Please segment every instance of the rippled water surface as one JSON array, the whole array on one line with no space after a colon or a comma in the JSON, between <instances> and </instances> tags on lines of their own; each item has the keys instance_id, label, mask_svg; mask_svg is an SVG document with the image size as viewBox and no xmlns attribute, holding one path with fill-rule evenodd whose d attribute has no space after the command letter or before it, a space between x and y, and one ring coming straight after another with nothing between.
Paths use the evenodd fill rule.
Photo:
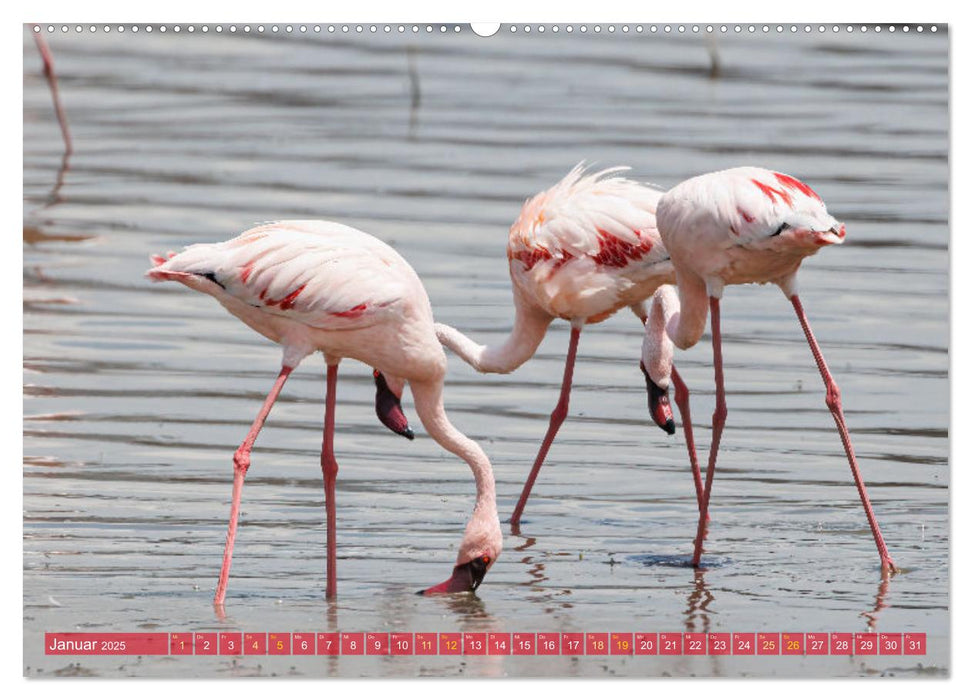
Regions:
<instances>
[{"instance_id":1,"label":"rippled water surface","mask_svg":"<svg viewBox=\"0 0 971 700\"><path fill-rule=\"evenodd\" d=\"M949 667L948 92L947 33L733 36L510 33L479 39L466 30L458 34L299 35L58 33L50 39L76 149L67 164L33 39L24 33L24 662L26 675L729 675L941 675ZM324 602L323 492L319 465L324 362L312 357L293 375L256 446L246 488L225 620L212 611L232 481L231 458L278 371L279 351L203 295L142 279L150 253L231 237L257 220L318 217L354 225L391 243L410 261L427 286L437 317L488 343L502 338L512 325L505 236L525 197L551 184L579 161L631 165L635 176L667 188L693 174L741 164L765 165L809 181L848 228L847 244L806 260L800 282L803 300L841 389L852 436L886 540L903 573L882 582L879 562L815 368L790 306L775 288L729 288L722 306L729 415L715 482L705 571L687 569L697 509L681 433L671 439L649 423L639 361L639 324L627 313L587 330L582 337L570 414L531 498L520 536L506 532L505 551L474 598L424 599L413 592L446 577L475 493L468 468L423 434L409 444L375 422L368 367L342 364L337 412L339 601ZM85 658L43 657L43 631L237 631L840 631L927 632L927 657L584 657L348 658ZM568 324L557 321L533 360L510 376L479 376L453 357L445 399L453 422L482 444L495 465L501 517L508 518L556 400L568 338ZM700 448L707 453L714 394L708 337L677 360L691 389Z\"/></svg>"}]
</instances>

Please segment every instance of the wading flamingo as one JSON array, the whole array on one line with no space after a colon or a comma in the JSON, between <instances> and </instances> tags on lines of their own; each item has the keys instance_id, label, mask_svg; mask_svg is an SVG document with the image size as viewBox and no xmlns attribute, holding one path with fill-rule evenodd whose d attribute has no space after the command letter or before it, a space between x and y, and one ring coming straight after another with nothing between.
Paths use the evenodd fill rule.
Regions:
<instances>
[{"instance_id":1,"label":"wading flamingo","mask_svg":"<svg viewBox=\"0 0 971 700\"><path fill-rule=\"evenodd\" d=\"M656 230L655 209L662 192L616 175L623 167L588 174L580 163L556 185L528 200L510 231L507 252L516 313L512 333L500 346L481 346L451 326L435 324L439 340L480 373L510 373L532 357L554 318L570 320L572 328L559 400L550 418L550 424L510 521L517 527L534 483L552 443L567 414L580 330L586 325L600 322L627 306L644 322L646 315L646 302L660 285L674 282L674 270ZM691 431L688 389L670 363L673 350L662 332L654 346L658 351L640 365L645 376L653 420L671 435L676 430L667 396L668 381L674 380L675 396L683 421L699 506L702 498L702 483Z\"/></svg>"},{"instance_id":2,"label":"wading flamingo","mask_svg":"<svg viewBox=\"0 0 971 700\"><path fill-rule=\"evenodd\" d=\"M726 284L776 283L793 306L826 387L826 403L833 416L885 571L896 571L876 521L855 456L842 409L840 393L813 334L797 291L796 276L802 260L828 245L843 243L846 227L830 215L820 197L811 188L791 176L755 167L743 167L697 176L679 184L661 197L657 206L657 226L677 273L677 294L669 287L658 290L652 303L649 325L657 324L644 335L643 355L647 358L664 351L658 340L661 327L677 347L685 350L696 344L704 331L710 306L716 390L716 408L713 416L712 439L692 563L699 566L717 454L727 414L723 373L720 322L720 300Z\"/></svg>"},{"instance_id":3,"label":"wading flamingo","mask_svg":"<svg viewBox=\"0 0 971 700\"><path fill-rule=\"evenodd\" d=\"M334 421L338 364L345 357L359 360L375 368L378 414L397 433L405 429L398 401L406 382L411 386L415 408L426 430L442 447L468 462L475 478L476 501L450 578L423 592L427 594L475 590L502 550L492 466L480 446L453 427L445 414L442 397L447 358L435 335L431 306L422 283L410 265L390 246L358 230L335 223L316 221L283 221L257 226L224 243L191 245L179 254L151 257L155 266L145 274L154 281L174 280L215 297L230 313L283 348L282 369L246 437L235 454L232 505L222 566L214 602L218 608L224 603L238 519L242 485L250 463L251 448L288 376L306 356L320 349L327 363L325 423L321 460L325 489L327 532L327 598L336 596L336 518L335 485L338 466L334 453Z\"/></svg>"}]
</instances>

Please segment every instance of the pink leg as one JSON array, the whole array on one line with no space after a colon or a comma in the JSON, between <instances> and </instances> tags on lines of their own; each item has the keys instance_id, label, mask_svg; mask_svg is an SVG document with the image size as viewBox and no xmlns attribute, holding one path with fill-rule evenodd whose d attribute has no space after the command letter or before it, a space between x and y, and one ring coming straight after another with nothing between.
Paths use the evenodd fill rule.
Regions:
<instances>
[{"instance_id":1,"label":"pink leg","mask_svg":"<svg viewBox=\"0 0 971 700\"><path fill-rule=\"evenodd\" d=\"M718 298L710 297L712 337L716 391L716 406L712 420L712 439L706 475L705 487L696 537L694 543L694 552L691 564L696 567L700 565L700 559L705 532L705 528L708 517L708 509L718 450L727 414L727 407L725 399L720 328L720 302Z\"/></svg>"},{"instance_id":2,"label":"pink leg","mask_svg":"<svg viewBox=\"0 0 971 700\"><path fill-rule=\"evenodd\" d=\"M813 334L798 295L792 295L791 301L808 342L817 365L826 387L826 403L830 410L836 423L844 448L881 560L882 570L898 571L889 554L867 494L850 439L841 404L840 391L826 364L818 344Z\"/></svg>"},{"instance_id":3,"label":"pink leg","mask_svg":"<svg viewBox=\"0 0 971 700\"><path fill-rule=\"evenodd\" d=\"M580 328L572 328L571 335L559 400L551 415L549 427L531 471L521 493L510 522L514 527L518 527L521 516L537 476L559 428L567 416L574 368L580 332Z\"/></svg>"},{"instance_id":4,"label":"pink leg","mask_svg":"<svg viewBox=\"0 0 971 700\"><path fill-rule=\"evenodd\" d=\"M243 482L250 463L250 453L257 437L286 380L292 371L293 367L283 366L261 409L244 441L234 454L234 475L231 510L222 565L214 603L218 607L222 607L224 603L237 527Z\"/></svg>"},{"instance_id":5,"label":"pink leg","mask_svg":"<svg viewBox=\"0 0 971 700\"><path fill-rule=\"evenodd\" d=\"M44 64L44 72L49 84L56 114L61 129L67 155L72 152L72 142L65 113L60 100L57 79L54 69L53 58L46 41L40 33L33 34Z\"/></svg>"},{"instance_id":6,"label":"pink leg","mask_svg":"<svg viewBox=\"0 0 971 700\"><path fill-rule=\"evenodd\" d=\"M324 434L321 458L321 466L324 480L327 536L327 567L326 598L336 598L337 579L336 574L336 512L335 489L338 466L334 453L334 439L336 387L338 364L328 364Z\"/></svg>"},{"instance_id":7,"label":"pink leg","mask_svg":"<svg viewBox=\"0 0 971 700\"><path fill-rule=\"evenodd\" d=\"M689 395L688 387L672 364L671 373L671 378L675 388L675 400L681 416L685 438L695 485L699 511L702 507L704 489L694 441L690 414ZM706 522L711 520L709 515Z\"/></svg>"}]
</instances>

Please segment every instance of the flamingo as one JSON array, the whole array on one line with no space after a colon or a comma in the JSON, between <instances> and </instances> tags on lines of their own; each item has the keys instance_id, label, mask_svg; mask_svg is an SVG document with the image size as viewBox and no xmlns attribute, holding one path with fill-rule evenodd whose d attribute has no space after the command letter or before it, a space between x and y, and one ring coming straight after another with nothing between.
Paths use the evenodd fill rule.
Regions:
<instances>
[{"instance_id":1,"label":"flamingo","mask_svg":"<svg viewBox=\"0 0 971 700\"><path fill-rule=\"evenodd\" d=\"M664 352L664 334L681 350L696 344L704 331L710 307L716 393L716 406L713 417L712 438L692 564L699 566L718 449L727 415L722 360L720 317L720 301L726 284L776 283L792 304L826 388L826 404L832 413L877 547L883 571L896 571L871 506L848 432L839 389L826 364L797 292L797 272L804 258L815 254L825 246L842 244L846 235L845 226L829 214L819 194L792 176L756 167L741 167L694 177L674 187L660 198L657 205L657 225L660 236L671 257L677 275L677 293L670 287L658 289L652 302L650 330L645 334L642 352L645 357Z\"/></svg>"},{"instance_id":2,"label":"flamingo","mask_svg":"<svg viewBox=\"0 0 971 700\"><path fill-rule=\"evenodd\" d=\"M674 282L674 270L655 228L655 209L662 192L617 175L626 167L615 167L590 174L581 162L557 184L527 201L510 230L507 252L515 307L515 319L511 335L500 345L487 347L476 343L451 326L439 323L435 326L439 340L480 373L510 373L532 357L555 317L571 322L571 334L559 399L550 417L549 427L510 520L517 527L534 483L560 426L567 416L579 336L584 326L602 321L627 306L644 322L646 317L646 302L660 285ZM655 353L641 363L649 395L652 419L670 435L676 431L666 390L672 380L675 386L675 399L681 414L700 508L702 496L702 483L691 430L688 389L669 360L674 348L665 347L662 334Z\"/></svg>"},{"instance_id":3,"label":"flamingo","mask_svg":"<svg viewBox=\"0 0 971 700\"><path fill-rule=\"evenodd\" d=\"M190 245L182 253L151 257L154 266L145 275L155 281L173 280L210 295L249 327L283 347L282 368L246 437L235 453L232 503L224 554L214 602L218 609L224 604L240 507L241 492L254 443L287 378L305 357L320 349L327 363L325 422L321 461L325 490L327 533L326 598L336 597L336 516L335 485L338 466L334 451L335 402L338 366L343 357L356 359L375 368L378 414L397 433L408 429L398 402L406 382L410 385L419 417L430 435L447 451L467 461L477 485L475 506L464 533L451 577L422 592L428 594L475 590L502 551L492 466L480 446L451 425L443 407L443 382L447 357L435 336L431 306L422 283L410 265L391 247L367 234L344 225L320 221L283 221L260 225L222 243Z\"/></svg>"}]
</instances>

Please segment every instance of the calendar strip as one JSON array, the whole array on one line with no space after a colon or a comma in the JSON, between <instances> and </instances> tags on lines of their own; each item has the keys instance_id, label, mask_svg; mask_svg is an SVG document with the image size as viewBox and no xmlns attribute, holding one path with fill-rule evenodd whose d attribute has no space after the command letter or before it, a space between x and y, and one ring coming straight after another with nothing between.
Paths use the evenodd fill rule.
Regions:
<instances>
[{"instance_id":1,"label":"calendar strip","mask_svg":"<svg viewBox=\"0 0 971 700\"><path fill-rule=\"evenodd\" d=\"M565 655L569 656L716 655L735 656L926 655L926 633L804 633L584 632L440 632L174 632L170 633L46 633L44 642L46 655L201 655L224 656L409 656L418 655L502 656Z\"/></svg>"},{"instance_id":2,"label":"calendar strip","mask_svg":"<svg viewBox=\"0 0 971 700\"><path fill-rule=\"evenodd\" d=\"M45 653L49 655L165 655L169 653L169 634L165 633L45 633Z\"/></svg>"}]
</instances>

